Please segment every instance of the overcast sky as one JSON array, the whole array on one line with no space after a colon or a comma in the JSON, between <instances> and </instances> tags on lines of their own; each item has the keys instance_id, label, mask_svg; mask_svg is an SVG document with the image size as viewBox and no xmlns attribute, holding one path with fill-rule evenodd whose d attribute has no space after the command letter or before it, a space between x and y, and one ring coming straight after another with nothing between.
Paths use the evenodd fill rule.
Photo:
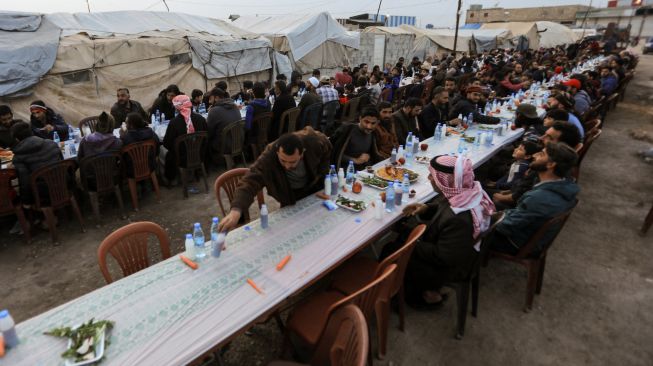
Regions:
<instances>
[{"instance_id":1,"label":"overcast sky","mask_svg":"<svg viewBox=\"0 0 653 366\"><path fill-rule=\"evenodd\" d=\"M328 11L335 17L348 17L352 15L364 13L376 13L379 0L306 0L302 1L292 0L166 0L171 12L182 12L222 19L227 18L230 14L251 15L277 15L293 13L300 14L323 11ZM423 27L429 23L438 26L450 26L455 24L456 0L382 0L380 14L417 16L417 25ZM80 0L0 0L0 10L25 11L46 13L57 12L87 12L87 1ZM162 0L88 0L92 12L133 10L167 11ZM533 0L463 0L461 24L464 24L465 10L472 4L481 4L485 7L534 7L543 5L543 1ZM546 0L546 6L580 4L589 6L590 0ZM593 6L605 7L608 0L592 0Z\"/></svg>"}]
</instances>

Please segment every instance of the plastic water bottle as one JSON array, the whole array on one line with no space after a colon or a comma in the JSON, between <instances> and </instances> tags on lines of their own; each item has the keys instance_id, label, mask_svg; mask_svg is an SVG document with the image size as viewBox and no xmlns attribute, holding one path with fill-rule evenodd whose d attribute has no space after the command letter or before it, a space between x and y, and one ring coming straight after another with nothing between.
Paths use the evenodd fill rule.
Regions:
<instances>
[{"instance_id":1,"label":"plastic water bottle","mask_svg":"<svg viewBox=\"0 0 653 366\"><path fill-rule=\"evenodd\" d=\"M72 127L73 126L68 125L68 140L74 140L74 131Z\"/></svg>"},{"instance_id":2,"label":"plastic water bottle","mask_svg":"<svg viewBox=\"0 0 653 366\"><path fill-rule=\"evenodd\" d=\"M486 146L493 146L493 131L488 131L485 137L485 142Z\"/></svg>"},{"instance_id":3,"label":"plastic water bottle","mask_svg":"<svg viewBox=\"0 0 653 366\"><path fill-rule=\"evenodd\" d=\"M19 342L19 340L15 328L15 323L8 310L4 310L0 311L0 332L4 339L5 345L9 348L15 347Z\"/></svg>"},{"instance_id":4,"label":"plastic water bottle","mask_svg":"<svg viewBox=\"0 0 653 366\"><path fill-rule=\"evenodd\" d=\"M260 218L261 228L263 229L267 229L268 227L268 210L266 204L262 204L261 206L260 213Z\"/></svg>"},{"instance_id":5,"label":"plastic water bottle","mask_svg":"<svg viewBox=\"0 0 653 366\"><path fill-rule=\"evenodd\" d=\"M403 190L402 186L399 182L398 180L395 180L393 184L394 188L394 201L395 206L399 206L402 204Z\"/></svg>"},{"instance_id":6,"label":"plastic water bottle","mask_svg":"<svg viewBox=\"0 0 653 366\"><path fill-rule=\"evenodd\" d=\"M340 188L344 187L345 183L345 175L344 170L343 168L339 168L337 177L338 181L338 187Z\"/></svg>"},{"instance_id":7,"label":"plastic water bottle","mask_svg":"<svg viewBox=\"0 0 653 366\"><path fill-rule=\"evenodd\" d=\"M324 182L324 194L328 196L332 196L331 189L332 188L331 183L331 179L332 175L330 174L326 174Z\"/></svg>"},{"instance_id":8,"label":"plastic water bottle","mask_svg":"<svg viewBox=\"0 0 653 366\"><path fill-rule=\"evenodd\" d=\"M332 175L331 176L330 184L331 196L333 200L337 199L340 182L340 181L339 177L335 174L334 174Z\"/></svg>"},{"instance_id":9,"label":"plastic water bottle","mask_svg":"<svg viewBox=\"0 0 653 366\"><path fill-rule=\"evenodd\" d=\"M409 149L405 154L405 166L407 167L411 167L412 165L413 155L411 151L412 151L412 146L410 151Z\"/></svg>"},{"instance_id":10,"label":"plastic water bottle","mask_svg":"<svg viewBox=\"0 0 653 366\"><path fill-rule=\"evenodd\" d=\"M223 250L226 236L226 234L221 232L216 235L215 239L212 239L211 252L212 257L218 258Z\"/></svg>"},{"instance_id":11,"label":"plastic water bottle","mask_svg":"<svg viewBox=\"0 0 653 366\"><path fill-rule=\"evenodd\" d=\"M151 119L152 128L156 128L158 125L159 124L158 117L154 115L153 116L152 114Z\"/></svg>"},{"instance_id":12,"label":"plastic water bottle","mask_svg":"<svg viewBox=\"0 0 653 366\"><path fill-rule=\"evenodd\" d=\"M330 165L329 175L335 175L337 174L336 170L335 165Z\"/></svg>"},{"instance_id":13,"label":"plastic water bottle","mask_svg":"<svg viewBox=\"0 0 653 366\"><path fill-rule=\"evenodd\" d=\"M406 146L407 148L410 143L412 147L413 139L413 133L409 131L406 140Z\"/></svg>"},{"instance_id":14,"label":"plastic water bottle","mask_svg":"<svg viewBox=\"0 0 653 366\"><path fill-rule=\"evenodd\" d=\"M195 257L198 261L202 259L206 256L205 247L205 239L204 234L201 228L200 223L195 223L192 237L194 242L195 248Z\"/></svg>"},{"instance_id":15,"label":"plastic water bottle","mask_svg":"<svg viewBox=\"0 0 653 366\"><path fill-rule=\"evenodd\" d=\"M419 152L420 146L420 142L419 137L415 136L413 138L413 150L412 152L413 156L417 154Z\"/></svg>"},{"instance_id":16,"label":"plastic water bottle","mask_svg":"<svg viewBox=\"0 0 653 366\"><path fill-rule=\"evenodd\" d=\"M445 140L446 138L447 127L446 124L443 123L441 129L441 133L440 140Z\"/></svg>"},{"instance_id":17,"label":"plastic water bottle","mask_svg":"<svg viewBox=\"0 0 653 366\"><path fill-rule=\"evenodd\" d=\"M474 146L476 147L479 147L481 144L482 136L482 132L477 132L476 137L474 142Z\"/></svg>"},{"instance_id":18,"label":"plastic water bottle","mask_svg":"<svg viewBox=\"0 0 653 366\"><path fill-rule=\"evenodd\" d=\"M216 258L220 256L220 251L215 252L215 245L218 239L218 235L220 234L218 229L219 219L218 217L213 217L210 229L211 247L211 256L216 257Z\"/></svg>"},{"instance_id":19,"label":"plastic water bottle","mask_svg":"<svg viewBox=\"0 0 653 366\"><path fill-rule=\"evenodd\" d=\"M355 178L355 170L353 161L350 160L347 168L346 177L346 186L347 190L351 191L352 189Z\"/></svg>"},{"instance_id":20,"label":"plastic water bottle","mask_svg":"<svg viewBox=\"0 0 653 366\"><path fill-rule=\"evenodd\" d=\"M402 199L402 203L407 203L409 197L410 183L409 176L406 172L403 177L402 186L403 195Z\"/></svg>"},{"instance_id":21,"label":"plastic water bottle","mask_svg":"<svg viewBox=\"0 0 653 366\"><path fill-rule=\"evenodd\" d=\"M57 132L55 130L53 133L53 140L59 147L60 143L60 138Z\"/></svg>"},{"instance_id":22,"label":"plastic water bottle","mask_svg":"<svg viewBox=\"0 0 653 366\"><path fill-rule=\"evenodd\" d=\"M167 119L165 119L166 117L164 113L163 113L161 113L160 121L158 122L162 123Z\"/></svg>"},{"instance_id":23,"label":"plastic water bottle","mask_svg":"<svg viewBox=\"0 0 653 366\"><path fill-rule=\"evenodd\" d=\"M192 260L195 259L195 245L194 243L192 234L186 234L185 245L185 252L187 257Z\"/></svg>"},{"instance_id":24,"label":"plastic water bottle","mask_svg":"<svg viewBox=\"0 0 653 366\"><path fill-rule=\"evenodd\" d=\"M157 109L155 113L155 116L157 124L161 122L162 120L160 111Z\"/></svg>"},{"instance_id":25,"label":"plastic water bottle","mask_svg":"<svg viewBox=\"0 0 653 366\"><path fill-rule=\"evenodd\" d=\"M441 138L440 134L441 134L442 123L438 123L436 126L434 133L433 140L435 141L439 141Z\"/></svg>"},{"instance_id":26,"label":"plastic water bottle","mask_svg":"<svg viewBox=\"0 0 653 366\"><path fill-rule=\"evenodd\" d=\"M395 164L397 161L397 149L393 147L392 152L391 150L390 162L391 164Z\"/></svg>"},{"instance_id":27,"label":"plastic water bottle","mask_svg":"<svg viewBox=\"0 0 653 366\"><path fill-rule=\"evenodd\" d=\"M462 137L460 137L459 140L458 149L457 147L458 154L462 154L464 150L465 146L465 139Z\"/></svg>"},{"instance_id":28,"label":"plastic water bottle","mask_svg":"<svg viewBox=\"0 0 653 366\"><path fill-rule=\"evenodd\" d=\"M387 212L393 212L395 209L395 192L393 182L389 182L387 187L386 190L386 203L385 207Z\"/></svg>"},{"instance_id":29,"label":"plastic water bottle","mask_svg":"<svg viewBox=\"0 0 653 366\"><path fill-rule=\"evenodd\" d=\"M404 157L404 149L403 145L400 145L397 151L397 159L400 159Z\"/></svg>"}]
</instances>

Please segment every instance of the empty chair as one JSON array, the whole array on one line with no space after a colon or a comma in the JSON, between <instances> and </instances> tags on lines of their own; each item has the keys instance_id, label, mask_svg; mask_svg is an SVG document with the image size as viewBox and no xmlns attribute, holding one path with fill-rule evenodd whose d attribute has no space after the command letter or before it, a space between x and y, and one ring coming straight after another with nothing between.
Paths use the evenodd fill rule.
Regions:
<instances>
[{"instance_id":1,"label":"empty chair","mask_svg":"<svg viewBox=\"0 0 653 366\"><path fill-rule=\"evenodd\" d=\"M426 229L426 225L420 224L413 229L402 247L386 258L380 263L366 257L357 257L350 260L336 270L331 288L341 292L346 295L353 293L377 277L391 264L397 264L397 269L395 278L390 289L389 298L398 297L400 323L399 327L403 332L404 328L405 307L404 292L404 277L407 265L413 250L415 246L415 242L420 238ZM377 325L379 344L379 357L383 357L386 352L388 320L390 308L388 303L384 304L379 304L376 309Z\"/></svg>"},{"instance_id":2,"label":"empty chair","mask_svg":"<svg viewBox=\"0 0 653 366\"><path fill-rule=\"evenodd\" d=\"M203 151L206 147L208 136L207 131L202 131L183 135L176 138L175 143L175 150L177 167L179 171L184 197L188 199L188 186L189 179L194 178L194 174L198 171L201 172L207 195L209 190L206 171L203 160L204 155Z\"/></svg>"},{"instance_id":3,"label":"empty chair","mask_svg":"<svg viewBox=\"0 0 653 366\"><path fill-rule=\"evenodd\" d=\"M279 132L279 136L287 132L293 132L297 130L297 122L299 117L300 111L299 107L295 107L287 110L283 112L280 118Z\"/></svg>"},{"instance_id":4,"label":"empty chair","mask_svg":"<svg viewBox=\"0 0 653 366\"><path fill-rule=\"evenodd\" d=\"M124 207L121 191L120 158L120 151L113 151L111 152L105 152L83 158L80 162L80 178L83 189L89 196L95 218L99 222L100 218L99 205L99 195L103 195L109 193L114 193L120 209L122 217L125 218Z\"/></svg>"},{"instance_id":5,"label":"empty chair","mask_svg":"<svg viewBox=\"0 0 653 366\"><path fill-rule=\"evenodd\" d=\"M240 156L244 165L246 161L244 153L245 137L245 133L244 129L245 125L245 120L241 120L228 124L222 131L221 143L223 155L226 165L227 170L231 170L235 164L233 157Z\"/></svg>"},{"instance_id":6,"label":"empty chair","mask_svg":"<svg viewBox=\"0 0 653 366\"><path fill-rule=\"evenodd\" d=\"M348 304L353 304L358 306L369 321L379 304L389 301L389 293L394 281L397 268L397 264L390 264L380 275L350 295L345 295L338 291L324 291L316 293L297 305L289 314L286 327L286 343L292 335L305 347L313 351L325 329L329 317L339 308Z\"/></svg>"},{"instance_id":7,"label":"empty chair","mask_svg":"<svg viewBox=\"0 0 653 366\"><path fill-rule=\"evenodd\" d=\"M107 254L111 254L120 266L124 276L128 276L149 266L150 262L147 249L148 245L148 241L151 236L155 236L160 246L162 259L166 259L171 256L170 247L170 240L165 230L158 225L152 222L135 222L120 228L112 233L103 240L99 247L97 252L98 258L98 264L107 284L114 282L107 266Z\"/></svg>"},{"instance_id":8,"label":"empty chair","mask_svg":"<svg viewBox=\"0 0 653 366\"><path fill-rule=\"evenodd\" d=\"M253 118L252 123L252 128L255 132L256 137L254 141L250 145L252 152L254 161L265 148L268 143L268 128L271 123L272 119L272 112L265 112L259 114Z\"/></svg>"},{"instance_id":9,"label":"empty chair","mask_svg":"<svg viewBox=\"0 0 653 366\"><path fill-rule=\"evenodd\" d=\"M24 214L22 205L19 201L16 193L11 186L11 180L18 178L15 169L2 169L0 172L0 217L15 214L21 227L27 241L27 242L31 242L30 226Z\"/></svg>"},{"instance_id":10,"label":"empty chair","mask_svg":"<svg viewBox=\"0 0 653 366\"><path fill-rule=\"evenodd\" d=\"M82 135L82 137L84 137L88 134L95 132L99 117L97 116L91 116L89 117L84 118L79 122L78 126ZM88 129L85 134L85 128L83 127L87 127Z\"/></svg>"},{"instance_id":11,"label":"empty chair","mask_svg":"<svg viewBox=\"0 0 653 366\"><path fill-rule=\"evenodd\" d=\"M214 184L214 188L217 200L223 217L227 215L230 207L226 209L222 201L221 194L223 190L226 194L230 205L234 198L235 191L240 180L249 172L249 168L235 168L221 174L216 180ZM259 191L257 195L257 200L259 209L264 202L264 196L262 191ZM249 212L242 212L242 220L246 223L250 221Z\"/></svg>"},{"instance_id":12,"label":"empty chair","mask_svg":"<svg viewBox=\"0 0 653 366\"><path fill-rule=\"evenodd\" d=\"M133 143L123 147L121 151L121 157L128 182L133 206L134 210L138 211L139 207L138 203L137 188L137 182L151 180L155 192L158 200L160 201L160 193L158 181L156 175L156 151L157 143L151 139L137 143Z\"/></svg>"},{"instance_id":13,"label":"empty chair","mask_svg":"<svg viewBox=\"0 0 653 366\"><path fill-rule=\"evenodd\" d=\"M344 366L362 366L366 365L369 346L369 338L367 322L363 313L357 306L350 304L336 309L329 318L327 325L322 334L315 351L311 359L310 365L317 366L341 365ZM285 361L274 361L267 366L281 366L304 365L302 364Z\"/></svg>"},{"instance_id":14,"label":"empty chair","mask_svg":"<svg viewBox=\"0 0 653 366\"><path fill-rule=\"evenodd\" d=\"M601 120L599 119L592 119L587 121L583 124L583 125L585 132L585 141L582 143L586 143L590 136L596 133L600 128L601 124Z\"/></svg>"},{"instance_id":15,"label":"empty chair","mask_svg":"<svg viewBox=\"0 0 653 366\"><path fill-rule=\"evenodd\" d=\"M529 240L526 245L522 247L516 255L512 255L491 250L488 251L489 256L493 258L498 258L517 263L523 266L527 269L528 273L526 292L526 299L524 308L524 312L529 312L532 308L533 299L535 294L540 294L543 282L543 278L548 250L563 227L573 210L573 206L571 209L549 219L541 226ZM551 238L547 243L541 243L544 236L552 229L554 233Z\"/></svg>"},{"instance_id":16,"label":"empty chair","mask_svg":"<svg viewBox=\"0 0 653 366\"><path fill-rule=\"evenodd\" d=\"M57 244L58 238L56 227L56 218L54 214L54 210L62 208L68 205L72 206L74 212L81 226L82 232L85 232L84 224L80 210L71 188L76 164L73 160L64 160L40 168L33 172L30 178L30 183L35 203L35 208L43 212L50 232L52 241Z\"/></svg>"}]
</instances>

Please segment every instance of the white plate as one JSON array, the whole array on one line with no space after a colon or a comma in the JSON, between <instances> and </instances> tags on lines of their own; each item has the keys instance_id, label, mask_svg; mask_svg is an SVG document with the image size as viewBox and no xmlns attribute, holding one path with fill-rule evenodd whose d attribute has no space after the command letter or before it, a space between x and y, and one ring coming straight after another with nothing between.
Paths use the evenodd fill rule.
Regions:
<instances>
[{"instance_id":1,"label":"white plate","mask_svg":"<svg viewBox=\"0 0 653 366\"><path fill-rule=\"evenodd\" d=\"M423 164L429 164L431 159L432 158L430 158L426 156L416 156L414 160L415 160L416 163Z\"/></svg>"},{"instance_id":2,"label":"white plate","mask_svg":"<svg viewBox=\"0 0 653 366\"><path fill-rule=\"evenodd\" d=\"M99 361L104 355L105 347L106 329L106 325L100 337L96 341L94 346L95 352L95 357L89 360L77 362L71 359L65 359L64 364L66 366L79 366L91 364ZM69 339L68 344L68 348L71 348L73 346L72 339ZM73 330L81 326L81 324L74 326Z\"/></svg>"},{"instance_id":3,"label":"white plate","mask_svg":"<svg viewBox=\"0 0 653 366\"><path fill-rule=\"evenodd\" d=\"M361 212L366 209L366 205L367 204L363 203L363 209L358 210L340 203L336 201L336 205L350 211L358 213Z\"/></svg>"}]
</instances>

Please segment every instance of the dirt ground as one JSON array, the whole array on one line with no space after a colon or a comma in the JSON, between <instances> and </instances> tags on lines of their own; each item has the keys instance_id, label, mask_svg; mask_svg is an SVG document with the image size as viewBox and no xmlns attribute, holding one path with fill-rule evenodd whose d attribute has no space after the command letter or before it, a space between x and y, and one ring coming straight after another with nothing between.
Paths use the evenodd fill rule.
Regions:
<instances>
[{"instance_id":1,"label":"dirt ground","mask_svg":"<svg viewBox=\"0 0 653 366\"><path fill-rule=\"evenodd\" d=\"M391 318L388 357L378 365L653 365L653 311L653 230L645 237L639 236L638 231L653 201L653 166L636 156L636 152L653 146L651 142L636 140L630 137L631 131L643 131L653 138L653 56L642 56L636 76L630 86L625 100L610 114L602 135L594 144L583 163L580 179L580 202L549 254L542 293L535 300L533 311L528 314L522 312L526 281L526 271L512 264L494 261L482 271L478 319L468 317L465 339L453 340L455 324L455 295L439 311L423 312L408 309L405 333L398 330L396 314ZM0 220L0 308L9 308L15 319L20 322L104 285L97 263L96 250L101 240L114 230L132 221L151 220L163 226L173 240L173 254L182 251L184 235L195 221L206 222L219 211L211 188L211 194L199 193L183 201L180 188L162 189L163 203L157 203L152 192L143 196L141 212L129 212L128 220L121 220L115 202L108 200L100 207L104 218L98 223L91 216L88 202L83 203L88 232L82 234L72 216L63 215L59 229L63 245L53 248L46 231L38 231L32 244L25 244L21 237L7 234L14 219ZM238 337L224 354L227 365L264 365L278 354L282 338L275 325L271 322L253 328L250 334ZM215 171L208 177L211 184L217 175Z\"/></svg>"}]
</instances>

